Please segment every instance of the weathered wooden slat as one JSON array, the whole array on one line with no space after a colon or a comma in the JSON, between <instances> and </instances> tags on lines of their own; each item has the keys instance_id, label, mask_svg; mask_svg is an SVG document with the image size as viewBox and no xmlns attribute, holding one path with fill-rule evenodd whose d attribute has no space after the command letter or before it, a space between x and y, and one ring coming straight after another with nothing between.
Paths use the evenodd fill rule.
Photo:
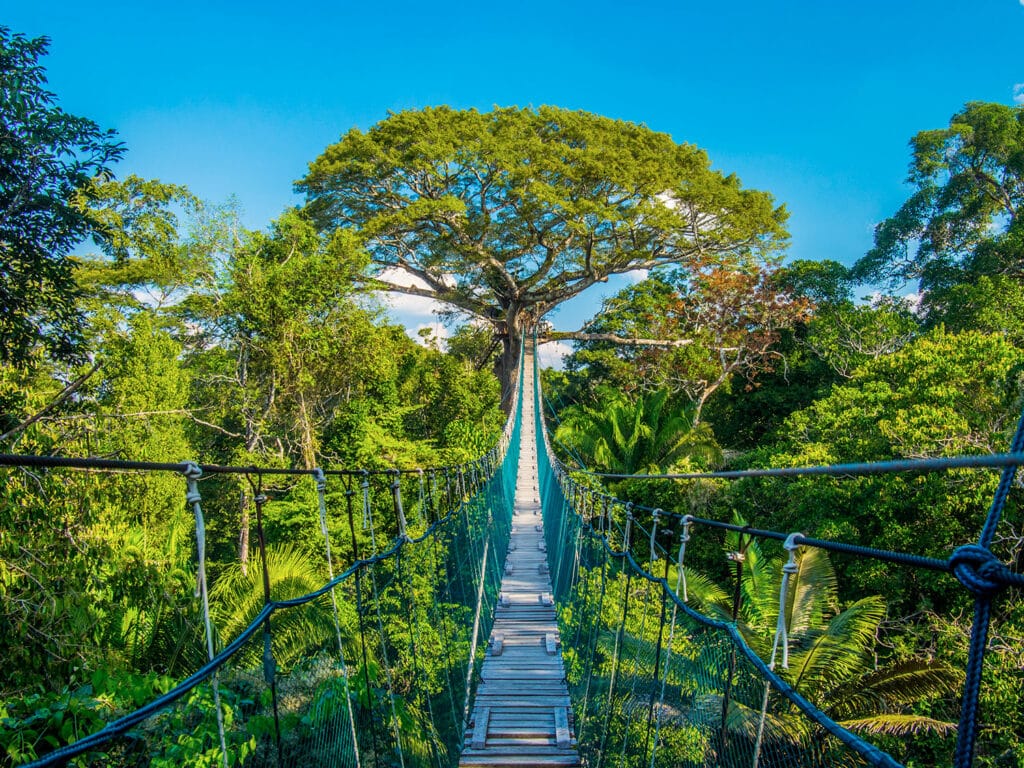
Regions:
<instances>
[{"instance_id":1,"label":"weathered wooden slat","mask_svg":"<svg viewBox=\"0 0 1024 768\"><path fill-rule=\"evenodd\" d=\"M559 748L570 748L570 741L567 711L561 708L555 708L554 714L556 737L556 743Z\"/></svg>"},{"instance_id":2,"label":"weathered wooden slat","mask_svg":"<svg viewBox=\"0 0 1024 768\"><path fill-rule=\"evenodd\" d=\"M484 747L486 743L489 717L490 717L490 709L487 707L482 707L477 710L474 720L472 746L477 749Z\"/></svg>"}]
</instances>

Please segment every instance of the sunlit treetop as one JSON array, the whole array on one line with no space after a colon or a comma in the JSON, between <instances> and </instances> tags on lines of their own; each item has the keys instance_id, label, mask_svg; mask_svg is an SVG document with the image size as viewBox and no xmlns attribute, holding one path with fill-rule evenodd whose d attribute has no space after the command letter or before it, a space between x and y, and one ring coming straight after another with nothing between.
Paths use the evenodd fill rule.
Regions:
<instances>
[{"instance_id":1,"label":"sunlit treetop","mask_svg":"<svg viewBox=\"0 0 1024 768\"><path fill-rule=\"evenodd\" d=\"M743 189L737 177L714 171L704 151L637 124L551 107L533 109L497 108L488 113L439 107L393 114L365 132L354 128L323 152L297 187L307 194L309 210L322 228L349 227L358 230L375 264L375 287L433 298L490 323L505 343L500 368L510 370L518 352L518 334L553 308L610 275L668 264L697 268L716 261L755 259L773 254L784 242L786 213L767 193Z\"/></svg>"}]
</instances>

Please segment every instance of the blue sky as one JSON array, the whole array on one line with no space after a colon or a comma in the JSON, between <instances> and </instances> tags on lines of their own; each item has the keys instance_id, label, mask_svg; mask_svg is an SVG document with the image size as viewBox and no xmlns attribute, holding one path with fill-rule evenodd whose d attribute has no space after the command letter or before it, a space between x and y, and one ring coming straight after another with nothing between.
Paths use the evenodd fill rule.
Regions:
<instances>
[{"instance_id":1,"label":"blue sky","mask_svg":"<svg viewBox=\"0 0 1024 768\"><path fill-rule=\"evenodd\" d=\"M300 202L290 187L321 150L353 125L366 129L391 111L444 103L460 108L551 104L638 122L706 149L716 169L737 173L746 186L768 190L790 210L791 258L855 260L870 246L872 227L904 200L909 138L918 130L940 127L968 100L1024 101L1024 66L1024 0L807 2L603 2L431 3L99 2L52 0L6 8L0 23L29 35L53 38L46 62L51 86L65 109L117 129L129 152L117 171L186 184L201 197L217 202L237 196L250 227L263 227L286 206ZM554 316L556 327L572 329L597 308L600 296L588 294ZM402 316L411 324L420 323L411 304Z\"/></svg>"}]
</instances>

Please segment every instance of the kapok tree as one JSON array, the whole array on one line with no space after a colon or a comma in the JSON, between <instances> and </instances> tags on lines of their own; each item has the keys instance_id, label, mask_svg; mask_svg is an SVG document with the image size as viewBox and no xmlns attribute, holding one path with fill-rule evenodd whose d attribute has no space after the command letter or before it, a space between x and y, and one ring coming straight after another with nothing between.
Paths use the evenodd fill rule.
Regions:
<instances>
[{"instance_id":1,"label":"kapok tree","mask_svg":"<svg viewBox=\"0 0 1024 768\"><path fill-rule=\"evenodd\" d=\"M498 108L488 113L439 107L393 114L366 132L354 129L324 151L297 186L308 195L308 208L320 226L357 229L375 267L367 286L430 298L489 323L503 347L495 367L505 396L511 391L521 334L561 303L612 275L669 264L692 270L717 262L746 262L773 252L784 241L786 212L768 193L743 189L737 177L712 170L705 152L639 125L552 107L534 109Z\"/></svg>"}]
</instances>

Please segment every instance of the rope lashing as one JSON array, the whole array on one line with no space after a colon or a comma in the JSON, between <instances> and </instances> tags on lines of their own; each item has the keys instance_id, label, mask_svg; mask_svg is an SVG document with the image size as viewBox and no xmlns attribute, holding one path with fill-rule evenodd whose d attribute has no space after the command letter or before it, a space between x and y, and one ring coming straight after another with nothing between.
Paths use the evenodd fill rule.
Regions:
<instances>
[{"instance_id":1,"label":"rope lashing","mask_svg":"<svg viewBox=\"0 0 1024 768\"><path fill-rule=\"evenodd\" d=\"M949 558L950 567L956 577L974 597L990 597L1009 586L1024 587L1024 574L1013 572L1004 564L987 548L976 544L959 546Z\"/></svg>"},{"instance_id":2,"label":"rope lashing","mask_svg":"<svg viewBox=\"0 0 1024 768\"><path fill-rule=\"evenodd\" d=\"M663 514L663 510L659 508L655 508L652 512L652 523L650 535L650 558L651 564L659 559L657 551L656 538L659 516Z\"/></svg>"},{"instance_id":3,"label":"rope lashing","mask_svg":"<svg viewBox=\"0 0 1024 768\"><path fill-rule=\"evenodd\" d=\"M197 579L194 595L198 598L204 594L206 585L205 560L206 541L205 536L205 523L201 507L201 495L198 489L198 481L202 475L202 470L197 464L189 463L183 473L186 479L186 502L191 508L195 520L197 551Z\"/></svg>"},{"instance_id":4,"label":"rope lashing","mask_svg":"<svg viewBox=\"0 0 1024 768\"><path fill-rule=\"evenodd\" d=\"M198 488L198 482L203 473L199 464L188 462L183 472L186 482L186 503L191 507L195 521L197 556L197 575L195 596L201 598L208 660L214 659L214 643L206 574L206 541L205 522L201 504L201 495ZM228 768L228 757L223 717L217 676L215 673L211 680L217 719L218 734L223 766Z\"/></svg>"},{"instance_id":5,"label":"rope lashing","mask_svg":"<svg viewBox=\"0 0 1024 768\"><path fill-rule=\"evenodd\" d=\"M630 548L631 542L632 526L634 519L633 510L634 506L633 502L629 501L625 505L626 523L623 538L623 551L628 553Z\"/></svg>"},{"instance_id":6,"label":"rope lashing","mask_svg":"<svg viewBox=\"0 0 1024 768\"><path fill-rule=\"evenodd\" d=\"M796 561L796 554L801 546L797 539L803 536L800 532L789 534L783 545L788 553L788 559L783 568L779 600L779 612L769 668L774 670L778 649L781 643L782 649L782 669L788 669L788 630L786 618L786 612L788 585L791 577L799 572L799 566Z\"/></svg>"},{"instance_id":7,"label":"rope lashing","mask_svg":"<svg viewBox=\"0 0 1024 768\"><path fill-rule=\"evenodd\" d=\"M319 518L321 530L326 542L328 563L330 565L331 560L330 555L330 545L328 533L325 495L326 487L326 478L321 468L314 468L312 471L312 477L314 481L318 497L318 504Z\"/></svg>"},{"instance_id":8,"label":"rope lashing","mask_svg":"<svg viewBox=\"0 0 1024 768\"><path fill-rule=\"evenodd\" d=\"M396 517L399 529L399 538L405 541L410 541L407 531L407 524L402 505L400 472L396 469L390 471L393 475L393 480L390 486L393 498Z\"/></svg>"},{"instance_id":9,"label":"rope lashing","mask_svg":"<svg viewBox=\"0 0 1024 768\"><path fill-rule=\"evenodd\" d=\"M693 516L688 514L682 518L682 527L678 559L678 568L676 590L678 596L681 585L682 591L682 598L683 602L688 602L688 595L684 564L686 548L687 543L691 537L690 530L693 520Z\"/></svg>"}]
</instances>

